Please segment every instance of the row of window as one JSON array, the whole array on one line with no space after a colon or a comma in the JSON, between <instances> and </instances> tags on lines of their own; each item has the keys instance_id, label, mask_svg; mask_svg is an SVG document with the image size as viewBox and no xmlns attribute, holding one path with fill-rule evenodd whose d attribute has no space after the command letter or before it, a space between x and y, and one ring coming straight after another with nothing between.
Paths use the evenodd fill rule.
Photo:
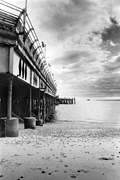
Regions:
<instances>
[{"instance_id":1,"label":"row of window","mask_svg":"<svg viewBox=\"0 0 120 180\"><path fill-rule=\"evenodd\" d=\"M23 79L27 80L28 75L27 68L28 68L25 62L24 63L20 57L19 62L19 66L18 64L19 68L18 66L19 70L19 77L21 77ZM37 87L39 83L38 81L38 77L34 71L33 73L33 77L32 75L33 79L33 85ZM45 88L45 86L43 81L40 81L40 88ZM50 88L49 90L48 88L48 92L51 92Z\"/></svg>"}]
</instances>

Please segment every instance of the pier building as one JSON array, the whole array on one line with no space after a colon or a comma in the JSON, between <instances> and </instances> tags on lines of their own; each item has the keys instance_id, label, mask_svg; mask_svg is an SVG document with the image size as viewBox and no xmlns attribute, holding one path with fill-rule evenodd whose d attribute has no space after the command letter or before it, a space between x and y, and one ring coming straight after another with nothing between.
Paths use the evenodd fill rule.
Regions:
<instances>
[{"instance_id":1,"label":"pier building","mask_svg":"<svg viewBox=\"0 0 120 180\"><path fill-rule=\"evenodd\" d=\"M6 122L10 122L15 119L14 116L23 122L25 117L35 117L38 121L42 120L44 124L50 117L55 110L55 98L57 89L55 81L49 69L44 52L45 44L42 42L40 42L28 15L26 9L22 9L4 1L0 1L0 4L6 8L0 10L0 118L6 117ZM0 131L2 131L2 128L0 124ZM0 123L4 123L1 120Z\"/></svg>"}]
</instances>

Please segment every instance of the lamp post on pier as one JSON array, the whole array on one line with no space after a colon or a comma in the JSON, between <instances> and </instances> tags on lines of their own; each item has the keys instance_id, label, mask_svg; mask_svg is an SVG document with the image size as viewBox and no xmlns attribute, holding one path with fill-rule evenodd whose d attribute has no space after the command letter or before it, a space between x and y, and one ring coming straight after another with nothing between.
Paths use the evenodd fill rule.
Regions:
<instances>
[{"instance_id":1,"label":"lamp post on pier","mask_svg":"<svg viewBox=\"0 0 120 180\"><path fill-rule=\"evenodd\" d=\"M25 43L25 31L26 23L27 9L27 0L25 0L25 5L23 17L23 40Z\"/></svg>"}]
</instances>

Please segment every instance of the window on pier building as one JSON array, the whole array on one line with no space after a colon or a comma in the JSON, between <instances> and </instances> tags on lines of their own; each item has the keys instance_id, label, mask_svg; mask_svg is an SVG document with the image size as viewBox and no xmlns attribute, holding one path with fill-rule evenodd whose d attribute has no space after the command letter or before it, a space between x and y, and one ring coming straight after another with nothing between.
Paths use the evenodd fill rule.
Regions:
<instances>
[{"instance_id":1,"label":"window on pier building","mask_svg":"<svg viewBox=\"0 0 120 180\"><path fill-rule=\"evenodd\" d=\"M33 85L37 86L38 82L37 84L37 76L35 72L33 75Z\"/></svg>"}]
</instances>

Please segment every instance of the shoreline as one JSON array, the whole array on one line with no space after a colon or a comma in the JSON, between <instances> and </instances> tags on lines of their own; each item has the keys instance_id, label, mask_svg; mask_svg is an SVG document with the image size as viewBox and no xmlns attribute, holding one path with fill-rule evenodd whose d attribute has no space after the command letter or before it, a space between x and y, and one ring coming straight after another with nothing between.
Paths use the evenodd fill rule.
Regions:
<instances>
[{"instance_id":1,"label":"shoreline","mask_svg":"<svg viewBox=\"0 0 120 180\"><path fill-rule=\"evenodd\" d=\"M72 122L63 122L57 121L53 123L47 123L42 126L44 127L38 127L34 130L28 129L24 129L23 124L20 124L19 137L15 138L0 138L0 160L1 158L0 167L0 180L18 180L22 179L29 180L36 180L53 179L55 180L64 179L99 180L116 180L120 179L120 171L119 173L120 165L120 132L119 128L115 126L111 127L109 124L103 127L101 123Z\"/></svg>"}]
</instances>

